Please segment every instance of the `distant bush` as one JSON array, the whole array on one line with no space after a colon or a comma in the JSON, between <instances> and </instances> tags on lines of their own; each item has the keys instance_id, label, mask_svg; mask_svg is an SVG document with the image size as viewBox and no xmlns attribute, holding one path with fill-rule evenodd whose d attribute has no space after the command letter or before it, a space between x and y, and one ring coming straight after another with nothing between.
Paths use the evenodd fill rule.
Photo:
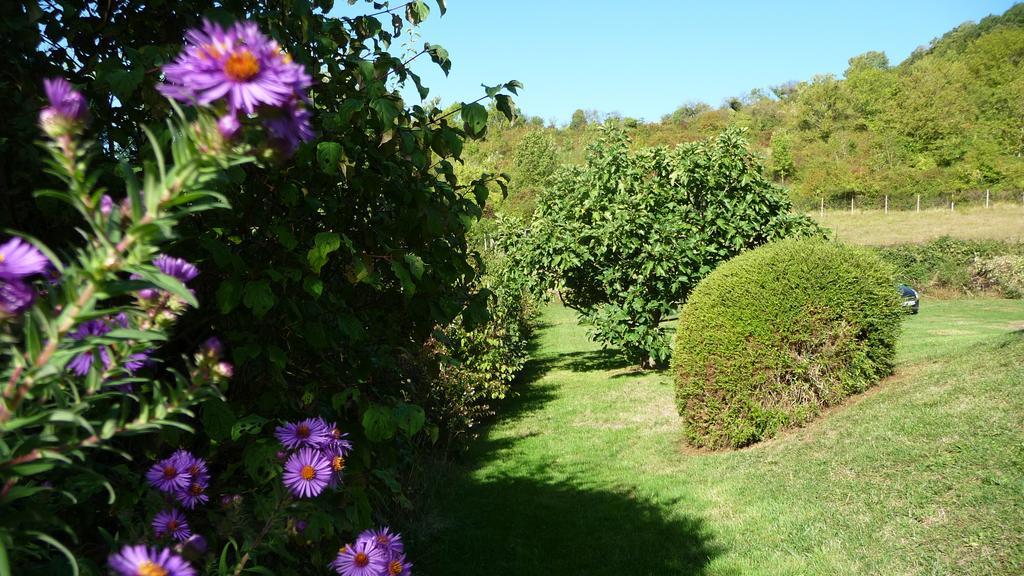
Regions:
<instances>
[{"instance_id":1,"label":"distant bush","mask_svg":"<svg viewBox=\"0 0 1024 576\"><path fill-rule=\"evenodd\" d=\"M1024 256L1018 255L1002 255L989 258L977 259L972 267L974 283L979 287L997 290L1003 295L1009 298L1024 298Z\"/></svg>"},{"instance_id":2,"label":"distant bush","mask_svg":"<svg viewBox=\"0 0 1024 576\"><path fill-rule=\"evenodd\" d=\"M719 266L695 288L680 316L673 359L677 390L677 406L683 418L688 439L695 445L709 447L740 447L770 437L783 428L808 422L824 408L866 388L892 372L894 349L902 316L891 268L870 251L814 239L792 239L773 243L743 254Z\"/></svg>"},{"instance_id":3,"label":"distant bush","mask_svg":"<svg viewBox=\"0 0 1024 576\"><path fill-rule=\"evenodd\" d=\"M976 263L1004 255L1024 256L1024 244L990 240L963 240L946 236L923 244L910 244L887 247L877 249L879 255L894 267L897 280L921 290L942 289L969 293L988 290L997 290L1004 293L999 283L987 280L983 274L979 275Z\"/></svg>"},{"instance_id":4,"label":"distant bush","mask_svg":"<svg viewBox=\"0 0 1024 576\"><path fill-rule=\"evenodd\" d=\"M526 289L526 279L522 270L512 264L504 255L516 238L508 231L521 229L524 223L514 218L502 218L487 237L493 245L482 249L484 273L479 277L476 288L490 292L489 320L469 330L460 323L452 323L442 329L424 348L425 361L421 364L431 367L428 376L432 381L426 406L431 420L439 423L444 435L445 444L450 445L466 435L484 418L493 414L493 403L508 395L512 383L524 368L528 359L527 346L536 309Z\"/></svg>"}]
</instances>

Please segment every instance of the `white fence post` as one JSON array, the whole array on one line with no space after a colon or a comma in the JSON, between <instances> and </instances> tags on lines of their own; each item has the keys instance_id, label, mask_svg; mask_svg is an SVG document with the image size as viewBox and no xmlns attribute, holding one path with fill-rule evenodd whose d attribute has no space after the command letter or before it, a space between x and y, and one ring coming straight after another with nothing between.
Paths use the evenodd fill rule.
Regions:
<instances>
[{"instance_id":1,"label":"white fence post","mask_svg":"<svg viewBox=\"0 0 1024 576\"><path fill-rule=\"evenodd\" d=\"M888 212L888 195L885 195L884 213L887 214Z\"/></svg>"},{"instance_id":2,"label":"white fence post","mask_svg":"<svg viewBox=\"0 0 1024 576\"><path fill-rule=\"evenodd\" d=\"M854 197L855 196L851 195L850 206L850 212L853 213L854 209ZM1024 196L1021 197L1024 198Z\"/></svg>"},{"instance_id":3,"label":"white fence post","mask_svg":"<svg viewBox=\"0 0 1024 576\"><path fill-rule=\"evenodd\" d=\"M920 194L917 194L916 199L916 210L919 214L920 210Z\"/></svg>"},{"instance_id":4,"label":"white fence post","mask_svg":"<svg viewBox=\"0 0 1024 576\"><path fill-rule=\"evenodd\" d=\"M824 218L824 201L823 196L820 200L820 217Z\"/></svg>"},{"instance_id":5,"label":"white fence post","mask_svg":"<svg viewBox=\"0 0 1024 576\"><path fill-rule=\"evenodd\" d=\"M989 208L990 206L990 190L986 188L985 207L985 208Z\"/></svg>"}]
</instances>

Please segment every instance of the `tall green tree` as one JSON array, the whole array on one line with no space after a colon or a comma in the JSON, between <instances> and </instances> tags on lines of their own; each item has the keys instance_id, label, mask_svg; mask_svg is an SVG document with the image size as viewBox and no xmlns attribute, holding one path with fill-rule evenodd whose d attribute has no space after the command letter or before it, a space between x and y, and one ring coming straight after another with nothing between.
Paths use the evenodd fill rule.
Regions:
<instances>
[{"instance_id":1,"label":"tall green tree","mask_svg":"<svg viewBox=\"0 0 1024 576\"><path fill-rule=\"evenodd\" d=\"M552 186L543 192L520 253L521 268L530 272L538 292L553 290L591 326L592 336L603 344L620 348L630 359L648 367L668 359L669 345L662 322L683 302L693 287L719 263L744 250L781 237L814 229L805 217L792 215L784 192L767 180L739 130L728 130L717 138L676 148L644 148L631 151L629 137L619 129L607 129L590 148L585 166L567 168L556 175Z\"/></svg>"}]
</instances>

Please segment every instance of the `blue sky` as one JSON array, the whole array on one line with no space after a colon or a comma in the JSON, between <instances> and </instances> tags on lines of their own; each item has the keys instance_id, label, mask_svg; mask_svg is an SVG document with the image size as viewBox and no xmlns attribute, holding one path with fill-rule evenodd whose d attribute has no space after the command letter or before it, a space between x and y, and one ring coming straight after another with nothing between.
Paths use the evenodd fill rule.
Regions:
<instances>
[{"instance_id":1,"label":"blue sky","mask_svg":"<svg viewBox=\"0 0 1024 576\"><path fill-rule=\"evenodd\" d=\"M446 47L454 63L447 79L425 56L417 69L428 87L445 102L472 100L482 94L481 83L495 84L516 78L526 85L516 101L526 113L565 123L577 107L655 121L684 102L701 100L716 106L725 98L792 80L805 80L819 73L842 74L850 57L871 50L884 50L894 65L905 58L915 49L963 22L1006 11L1013 0L849 1L723 1L649 0L645 2L601 0L448 0L448 13L441 18L433 0L430 18L418 30L417 50L425 40ZM346 15L366 13L366 3L350 7L340 0L336 12Z\"/></svg>"}]
</instances>

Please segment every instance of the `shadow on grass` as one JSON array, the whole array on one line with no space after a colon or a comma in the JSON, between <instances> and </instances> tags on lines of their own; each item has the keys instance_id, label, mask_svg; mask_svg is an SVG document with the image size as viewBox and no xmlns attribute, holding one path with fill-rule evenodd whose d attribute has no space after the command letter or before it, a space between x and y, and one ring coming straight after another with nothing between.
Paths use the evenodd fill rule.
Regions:
<instances>
[{"instance_id":1,"label":"shadow on grass","mask_svg":"<svg viewBox=\"0 0 1024 576\"><path fill-rule=\"evenodd\" d=\"M445 483L444 494L436 503L436 514L427 530L419 531L410 548L417 561L416 574L431 576L487 575L492 576L586 576L701 575L710 561L723 551L711 539L702 519L686 516L665 517L665 507L639 500L629 494L595 490L527 477L503 478L492 481L477 481L464 476Z\"/></svg>"},{"instance_id":2,"label":"shadow on grass","mask_svg":"<svg viewBox=\"0 0 1024 576\"><path fill-rule=\"evenodd\" d=\"M603 349L562 355L563 360L561 366L574 372L604 371L619 370L635 366L635 364L629 361L620 350L607 348Z\"/></svg>"}]
</instances>

